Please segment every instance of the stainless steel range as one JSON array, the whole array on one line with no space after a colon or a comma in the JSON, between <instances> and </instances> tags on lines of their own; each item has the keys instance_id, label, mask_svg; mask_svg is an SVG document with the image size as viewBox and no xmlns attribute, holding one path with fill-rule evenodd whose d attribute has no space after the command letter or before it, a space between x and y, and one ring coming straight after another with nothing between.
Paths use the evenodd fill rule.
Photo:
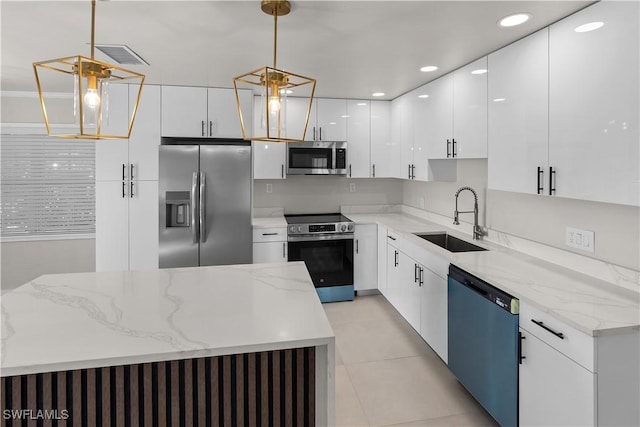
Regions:
<instances>
[{"instance_id":1,"label":"stainless steel range","mask_svg":"<svg viewBox=\"0 0 640 427\"><path fill-rule=\"evenodd\" d=\"M336 213L326 214L285 215L288 226L288 261L304 261L320 298L321 302L329 302L350 300L354 299L353 274L353 258L354 226L353 222L343 215Z\"/></svg>"}]
</instances>

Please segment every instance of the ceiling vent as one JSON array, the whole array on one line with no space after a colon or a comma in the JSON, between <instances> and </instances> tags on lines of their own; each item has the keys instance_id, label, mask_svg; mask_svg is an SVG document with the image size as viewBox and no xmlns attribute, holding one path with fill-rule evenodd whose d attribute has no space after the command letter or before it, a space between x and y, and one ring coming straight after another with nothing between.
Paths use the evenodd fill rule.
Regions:
<instances>
[{"instance_id":1,"label":"ceiling vent","mask_svg":"<svg viewBox=\"0 0 640 427\"><path fill-rule=\"evenodd\" d=\"M146 61L132 50L132 49L125 45L118 45L96 44L95 48L99 50L118 64L125 65L149 65Z\"/></svg>"}]
</instances>

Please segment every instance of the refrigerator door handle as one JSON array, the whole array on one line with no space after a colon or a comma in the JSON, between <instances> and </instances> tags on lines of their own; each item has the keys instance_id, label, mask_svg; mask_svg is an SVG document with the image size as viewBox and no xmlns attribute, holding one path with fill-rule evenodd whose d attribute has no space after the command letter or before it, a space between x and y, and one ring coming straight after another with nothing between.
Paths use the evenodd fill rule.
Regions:
<instances>
[{"instance_id":1,"label":"refrigerator door handle","mask_svg":"<svg viewBox=\"0 0 640 427\"><path fill-rule=\"evenodd\" d=\"M200 242L205 243L207 238L206 229L206 189L205 172L200 172L199 195L199 215L200 237Z\"/></svg>"},{"instance_id":2,"label":"refrigerator door handle","mask_svg":"<svg viewBox=\"0 0 640 427\"><path fill-rule=\"evenodd\" d=\"M191 227L193 243L198 243L198 234L197 211L197 197L198 177L198 173L192 173L192 182L190 198L191 208Z\"/></svg>"}]
</instances>

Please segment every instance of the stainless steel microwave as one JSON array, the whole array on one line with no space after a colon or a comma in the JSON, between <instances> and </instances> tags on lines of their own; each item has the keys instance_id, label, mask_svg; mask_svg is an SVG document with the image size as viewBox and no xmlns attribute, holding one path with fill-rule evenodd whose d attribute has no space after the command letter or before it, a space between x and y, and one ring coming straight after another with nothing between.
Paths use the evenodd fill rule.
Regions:
<instances>
[{"instance_id":1,"label":"stainless steel microwave","mask_svg":"<svg viewBox=\"0 0 640 427\"><path fill-rule=\"evenodd\" d=\"M292 175L347 175L347 142L308 141L310 142L288 143L287 174Z\"/></svg>"}]
</instances>

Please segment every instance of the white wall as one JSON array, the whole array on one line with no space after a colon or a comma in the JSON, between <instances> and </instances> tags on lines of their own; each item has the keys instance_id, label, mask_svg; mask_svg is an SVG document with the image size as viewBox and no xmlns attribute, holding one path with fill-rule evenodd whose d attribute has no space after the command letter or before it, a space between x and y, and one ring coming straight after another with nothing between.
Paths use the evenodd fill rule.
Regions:
<instances>
[{"instance_id":1,"label":"white wall","mask_svg":"<svg viewBox=\"0 0 640 427\"><path fill-rule=\"evenodd\" d=\"M403 203L412 206L453 218L455 203L454 194L459 187L468 185L475 189L479 194L480 224L494 230L500 231L537 242L636 270L640 270L640 208L636 207L552 197L487 190L487 160L458 160L458 177L456 183L423 183L411 181L403 181ZM565 230L567 226L589 230L595 232L595 254L570 249L565 244ZM464 191L459 198L459 210L471 210L473 206L471 194ZM469 223L473 222L473 214L462 214L460 220ZM420 203L424 198L424 208Z\"/></svg>"},{"instance_id":2,"label":"white wall","mask_svg":"<svg viewBox=\"0 0 640 427\"><path fill-rule=\"evenodd\" d=\"M43 274L58 273L88 272L95 271L95 239L75 239L73 240L56 240L13 242L4 242L0 244L1 265L0 278L1 287L3 291L17 287Z\"/></svg>"},{"instance_id":3,"label":"white wall","mask_svg":"<svg viewBox=\"0 0 640 427\"><path fill-rule=\"evenodd\" d=\"M284 207L285 213L319 213L340 212L340 205L387 204L402 204L402 181L395 179L348 179L343 177L329 176L291 176L283 180L255 180L253 196L254 200L254 208ZM273 188L273 193L266 193L267 184L271 184ZM350 193L350 187L352 183L356 185L355 192Z\"/></svg>"}]
</instances>

